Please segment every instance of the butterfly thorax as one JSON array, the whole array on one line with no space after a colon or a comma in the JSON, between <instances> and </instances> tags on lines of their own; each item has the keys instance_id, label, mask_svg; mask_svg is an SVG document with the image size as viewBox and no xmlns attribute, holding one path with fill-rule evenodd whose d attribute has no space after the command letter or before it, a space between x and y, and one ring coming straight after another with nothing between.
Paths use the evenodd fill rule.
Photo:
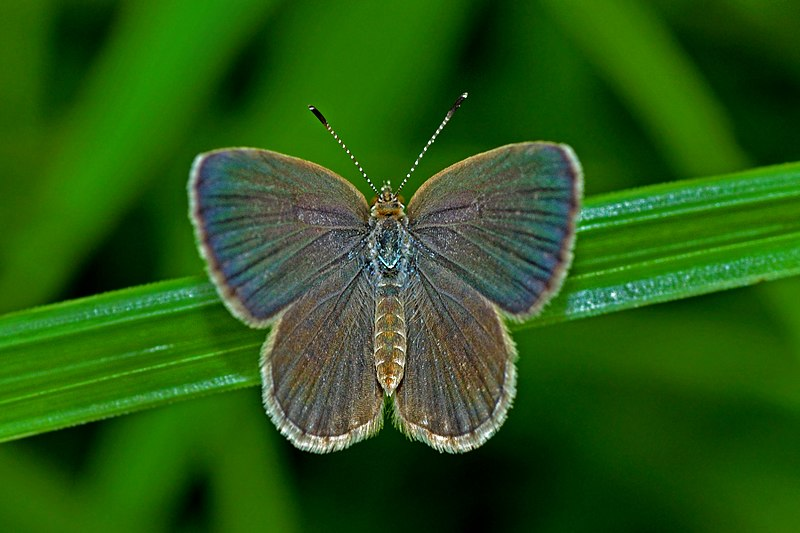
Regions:
<instances>
[{"instance_id":1,"label":"butterfly thorax","mask_svg":"<svg viewBox=\"0 0 800 533\"><path fill-rule=\"evenodd\" d=\"M400 383L404 373L406 346L406 328L403 298L403 290L408 278L411 257L410 248L410 239L407 227L408 220L404 212L404 205L388 186L384 186L372 207L370 219L370 233L367 241L368 269L370 280L375 291L375 311L374 350L377 378L387 395L391 395Z\"/></svg>"}]
</instances>

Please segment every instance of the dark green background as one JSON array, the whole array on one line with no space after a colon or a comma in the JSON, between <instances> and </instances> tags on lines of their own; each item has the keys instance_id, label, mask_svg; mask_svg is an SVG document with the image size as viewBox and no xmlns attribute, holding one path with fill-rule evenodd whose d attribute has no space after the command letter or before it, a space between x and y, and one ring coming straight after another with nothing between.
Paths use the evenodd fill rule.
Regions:
<instances>
[{"instance_id":1,"label":"dark green background","mask_svg":"<svg viewBox=\"0 0 800 533\"><path fill-rule=\"evenodd\" d=\"M312 103L321 109L375 180L401 178L456 96L467 89L470 96L413 177L407 196L432 174L452 162L505 143L541 139L570 143L584 163L587 194L800 159L800 3L756 0L669 1L577 0L438 2L368 2L13 0L0 6L0 310L5 311L201 272L187 217L185 186L191 159L201 151L232 145L258 146L313 160L351 179L366 193L364 181L305 107ZM736 291L515 334L520 353L517 401L501 431L482 448L462 456L441 455L387 427L379 436L334 455L314 456L294 450L265 417L256 388L0 445L0 531L408 530L663 531L797 531L800 523L800 394L800 294L796 279Z\"/></svg>"}]
</instances>

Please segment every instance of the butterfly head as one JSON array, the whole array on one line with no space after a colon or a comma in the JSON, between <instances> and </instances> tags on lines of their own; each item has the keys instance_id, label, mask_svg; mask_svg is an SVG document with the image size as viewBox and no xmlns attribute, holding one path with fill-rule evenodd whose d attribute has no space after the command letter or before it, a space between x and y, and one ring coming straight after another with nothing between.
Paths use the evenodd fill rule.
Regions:
<instances>
[{"instance_id":1,"label":"butterfly head","mask_svg":"<svg viewBox=\"0 0 800 533\"><path fill-rule=\"evenodd\" d=\"M371 210L371 214L376 217L383 218L392 218L399 219L405 216L404 211L404 205L401 197L392 191L391 185L387 182L382 185L378 195L373 201Z\"/></svg>"}]
</instances>

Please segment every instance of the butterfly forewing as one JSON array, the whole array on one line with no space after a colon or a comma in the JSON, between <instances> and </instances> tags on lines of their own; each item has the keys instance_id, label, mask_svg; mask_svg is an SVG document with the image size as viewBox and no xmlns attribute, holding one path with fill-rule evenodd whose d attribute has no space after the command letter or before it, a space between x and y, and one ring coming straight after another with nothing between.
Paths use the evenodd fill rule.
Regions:
<instances>
[{"instance_id":1,"label":"butterfly forewing","mask_svg":"<svg viewBox=\"0 0 800 533\"><path fill-rule=\"evenodd\" d=\"M522 317L535 312L559 287L570 260L575 228L575 220L581 193L581 169L570 147L549 143L521 143L504 146L469 158L450 167L428 180L413 197L408 207L410 231L421 248L420 254L427 254L437 263L451 271L509 314Z\"/></svg>"},{"instance_id":2,"label":"butterfly forewing","mask_svg":"<svg viewBox=\"0 0 800 533\"><path fill-rule=\"evenodd\" d=\"M406 292L406 306L408 329L407 358L405 376L394 396L395 420L403 431L441 451L462 452L478 447L495 432L504 420L515 390L514 347L493 305L455 274L422 254L418 259L417 267Z\"/></svg>"},{"instance_id":3,"label":"butterfly forewing","mask_svg":"<svg viewBox=\"0 0 800 533\"><path fill-rule=\"evenodd\" d=\"M299 448L316 452L325 452L341 449L378 431L382 424L383 393L376 379L373 349L374 294L357 257L339 265L292 305L281 317L264 347L262 355L262 370L264 403L276 426Z\"/></svg>"},{"instance_id":4,"label":"butterfly forewing","mask_svg":"<svg viewBox=\"0 0 800 533\"><path fill-rule=\"evenodd\" d=\"M367 229L368 207L364 198L351 184L327 169L303 160L264 150L241 148L214 151L198 156L193 166L189 187L192 219L201 253L206 258L211 276L227 306L241 319L254 326L264 326L281 310L316 283L322 273L338 266L362 240Z\"/></svg>"}]
</instances>

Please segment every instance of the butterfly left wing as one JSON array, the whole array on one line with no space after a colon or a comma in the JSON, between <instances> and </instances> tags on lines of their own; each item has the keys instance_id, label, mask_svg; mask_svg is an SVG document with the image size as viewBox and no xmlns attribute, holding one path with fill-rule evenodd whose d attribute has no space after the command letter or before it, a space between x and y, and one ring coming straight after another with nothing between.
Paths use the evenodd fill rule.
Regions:
<instances>
[{"instance_id":1,"label":"butterfly left wing","mask_svg":"<svg viewBox=\"0 0 800 533\"><path fill-rule=\"evenodd\" d=\"M199 155L193 164L189 186L191 215L200 252L207 261L209 273L226 305L233 314L251 326L263 327L271 323L277 314L317 282L321 276L347 258L366 236L369 212L366 201L353 185L329 170L304 160L260 149L237 148L219 150Z\"/></svg>"},{"instance_id":2,"label":"butterfly left wing","mask_svg":"<svg viewBox=\"0 0 800 533\"><path fill-rule=\"evenodd\" d=\"M516 350L494 306L455 274L421 253L406 292L405 304L407 331L406 361L404 377L394 395L394 421L401 431L439 450L454 453L475 449L491 437L504 421L515 392L516 371L514 365Z\"/></svg>"},{"instance_id":3,"label":"butterfly left wing","mask_svg":"<svg viewBox=\"0 0 800 533\"><path fill-rule=\"evenodd\" d=\"M263 397L266 410L277 427L297 448L318 453L339 450L375 434L382 426L383 392L376 378L373 350L375 297L358 257L344 261L287 309L271 332L262 352Z\"/></svg>"}]
</instances>

